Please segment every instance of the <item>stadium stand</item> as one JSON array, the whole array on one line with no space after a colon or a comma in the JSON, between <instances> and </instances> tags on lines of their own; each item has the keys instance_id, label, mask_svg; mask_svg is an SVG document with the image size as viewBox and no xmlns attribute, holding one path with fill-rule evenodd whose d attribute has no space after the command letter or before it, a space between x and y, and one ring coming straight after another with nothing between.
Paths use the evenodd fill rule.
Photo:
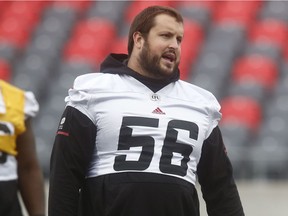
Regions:
<instances>
[{"instance_id":1,"label":"stadium stand","mask_svg":"<svg viewBox=\"0 0 288 216\"><path fill-rule=\"evenodd\" d=\"M0 62L0 79L8 81L10 81L11 77L11 70L9 62L8 63L5 59L1 59Z\"/></svg>"},{"instance_id":2,"label":"stadium stand","mask_svg":"<svg viewBox=\"0 0 288 216\"><path fill-rule=\"evenodd\" d=\"M227 150L233 164L236 178L252 178L275 179L288 178L288 138L287 134L288 118L288 1L168 1L61 1L53 0L51 1L0 1L0 77L22 88L33 91L40 103L41 110L34 124L39 157L46 177L49 176L49 164L50 154L59 119L65 105L64 99L76 76L85 73L93 73L99 69L99 64L108 52L126 52L128 29L132 19L137 12L148 5L157 4L172 6L180 10L185 19L186 36L182 46L182 62L180 66L182 78L213 92L221 103L223 118L220 124Z\"/></svg>"}]
</instances>

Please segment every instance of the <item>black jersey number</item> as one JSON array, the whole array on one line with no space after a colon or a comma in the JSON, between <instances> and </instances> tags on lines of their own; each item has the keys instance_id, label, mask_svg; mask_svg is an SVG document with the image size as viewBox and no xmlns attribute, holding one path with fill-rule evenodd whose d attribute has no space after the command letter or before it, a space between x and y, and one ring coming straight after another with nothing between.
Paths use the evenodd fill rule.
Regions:
<instances>
[{"instance_id":1,"label":"black jersey number","mask_svg":"<svg viewBox=\"0 0 288 216\"><path fill-rule=\"evenodd\" d=\"M129 170L144 170L148 168L152 159L154 152L154 144L155 142L152 136L132 136L132 129L128 126L139 126L152 127L157 128L160 120L151 118L133 117L124 117L122 122L122 126L121 126L119 139L118 150L128 150L132 147L138 147L138 146L142 147L142 151L138 161L126 161L126 155L122 155L116 156L114 166L115 171Z\"/></svg>"},{"instance_id":2,"label":"black jersey number","mask_svg":"<svg viewBox=\"0 0 288 216\"><path fill-rule=\"evenodd\" d=\"M4 133L5 134L11 134L11 132L7 125L3 123L0 122L0 131ZM7 153L0 151L0 164L4 164L7 160Z\"/></svg>"},{"instance_id":3,"label":"black jersey number","mask_svg":"<svg viewBox=\"0 0 288 216\"><path fill-rule=\"evenodd\" d=\"M118 150L129 150L133 147L143 147L138 161L131 161L127 160L127 155L119 155L115 157L114 169L117 171L132 170L144 170L148 168L152 160L154 152L154 147L155 141L153 136L133 136L132 133L133 129L131 127L143 126L147 127L158 128L159 123L159 119L152 118L136 117L124 117L121 126L119 139ZM187 164L189 161L189 157L193 150L192 146L190 145L177 142L178 132L176 129L180 129L188 131L191 139L198 140L198 133L199 129L197 124L191 122L179 120L172 120L167 124L166 134L165 138L163 142L162 153L160 160L159 168L161 172L183 176L185 176L188 168ZM177 153L182 155L181 166L173 164L172 165L173 153Z\"/></svg>"},{"instance_id":4,"label":"black jersey number","mask_svg":"<svg viewBox=\"0 0 288 216\"><path fill-rule=\"evenodd\" d=\"M7 153L0 151L0 164L2 164L6 163L7 159Z\"/></svg>"}]
</instances>

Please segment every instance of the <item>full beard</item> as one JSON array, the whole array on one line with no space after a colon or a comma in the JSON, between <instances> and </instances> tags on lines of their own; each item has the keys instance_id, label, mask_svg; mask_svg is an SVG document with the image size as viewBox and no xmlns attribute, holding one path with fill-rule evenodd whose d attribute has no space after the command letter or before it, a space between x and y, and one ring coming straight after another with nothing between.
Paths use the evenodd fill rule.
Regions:
<instances>
[{"instance_id":1,"label":"full beard","mask_svg":"<svg viewBox=\"0 0 288 216\"><path fill-rule=\"evenodd\" d=\"M162 67L161 66L160 64L161 56L155 56L157 55L151 56L150 53L149 45L146 41L145 43L142 52L140 53L139 58L138 60L141 67L144 70L149 74L151 75L150 77L157 79L166 79L171 77L175 75L173 74L176 74L178 69L179 63L176 63L172 69L168 68L166 69Z\"/></svg>"}]
</instances>

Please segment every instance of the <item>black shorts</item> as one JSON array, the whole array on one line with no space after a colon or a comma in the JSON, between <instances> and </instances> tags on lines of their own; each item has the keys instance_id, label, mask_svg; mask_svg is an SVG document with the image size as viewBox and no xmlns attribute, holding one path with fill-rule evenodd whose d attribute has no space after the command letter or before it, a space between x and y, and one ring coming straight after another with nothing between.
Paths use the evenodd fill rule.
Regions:
<instances>
[{"instance_id":1,"label":"black shorts","mask_svg":"<svg viewBox=\"0 0 288 216\"><path fill-rule=\"evenodd\" d=\"M85 186L81 192L80 211L82 212L78 215L85 216L167 216L199 216L199 203L197 193L194 185L177 178L157 174L143 173L119 173L92 178L88 178L86 181Z\"/></svg>"},{"instance_id":2,"label":"black shorts","mask_svg":"<svg viewBox=\"0 0 288 216\"><path fill-rule=\"evenodd\" d=\"M18 192L18 188L17 181L15 180L13 181L0 181L0 215L7 216L21 216L23 215L21 209L17 193Z\"/></svg>"}]
</instances>

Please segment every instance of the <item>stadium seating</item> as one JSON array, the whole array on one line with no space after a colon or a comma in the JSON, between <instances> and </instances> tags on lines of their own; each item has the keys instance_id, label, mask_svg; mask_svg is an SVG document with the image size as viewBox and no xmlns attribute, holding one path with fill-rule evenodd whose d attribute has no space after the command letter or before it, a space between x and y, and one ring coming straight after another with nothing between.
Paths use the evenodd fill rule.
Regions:
<instances>
[{"instance_id":1,"label":"stadium seating","mask_svg":"<svg viewBox=\"0 0 288 216\"><path fill-rule=\"evenodd\" d=\"M66 7L75 10L77 13L82 14L80 13L85 13L88 8L92 3L92 1L70 1L60 0L62 1L57 0L53 0L51 1L54 6L64 8Z\"/></svg>"},{"instance_id":2,"label":"stadium seating","mask_svg":"<svg viewBox=\"0 0 288 216\"><path fill-rule=\"evenodd\" d=\"M222 108L221 111L223 115L222 120L221 118L222 123L234 123L241 124L245 126L251 130L257 132L257 131L259 127L262 122L262 107L257 101L250 97L246 97L241 95L236 95L238 96L228 96L221 100L221 104Z\"/></svg>"},{"instance_id":3,"label":"stadium seating","mask_svg":"<svg viewBox=\"0 0 288 216\"><path fill-rule=\"evenodd\" d=\"M109 48L111 44L110 40L111 42L115 39L117 31L115 24L106 19L93 18L93 19L85 20L78 22L70 38L65 46L65 51L64 58L68 61L73 61L79 59L82 61L87 61L93 64L99 65L100 61L101 63L105 57L109 52Z\"/></svg>"},{"instance_id":4,"label":"stadium seating","mask_svg":"<svg viewBox=\"0 0 288 216\"><path fill-rule=\"evenodd\" d=\"M214 25L210 27L210 31L204 36L205 40L197 57L197 61L193 64L189 74L186 80L190 82L194 83L214 93L217 98L221 99L225 93L226 83L229 82L230 76L230 71L233 64L234 58L239 55L238 53L241 45L244 40L245 35L243 29L233 25L229 24L220 24Z\"/></svg>"},{"instance_id":5,"label":"stadium seating","mask_svg":"<svg viewBox=\"0 0 288 216\"><path fill-rule=\"evenodd\" d=\"M235 178L240 179L251 178L253 175L253 170L251 166L250 152L251 146L251 141L255 135L247 126L238 122L233 122L221 122L220 127L222 134L224 143L229 157L233 166L234 174Z\"/></svg>"},{"instance_id":6,"label":"stadium seating","mask_svg":"<svg viewBox=\"0 0 288 216\"><path fill-rule=\"evenodd\" d=\"M257 82L251 82L247 81L239 82L235 82L231 81L229 87L228 85L227 95L234 97L238 96L242 96L251 98L256 101L258 102L262 107L265 102L266 101L269 94L269 91L266 90L264 86Z\"/></svg>"},{"instance_id":7,"label":"stadium seating","mask_svg":"<svg viewBox=\"0 0 288 216\"><path fill-rule=\"evenodd\" d=\"M254 22L258 11L262 3L262 1L219 1L218 6L213 15L213 21L217 23L232 23L235 25L239 25L248 30L250 29Z\"/></svg>"},{"instance_id":8,"label":"stadium seating","mask_svg":"<svg viewBox=\"0 0 288 216\"><path fill-rule=\"evenodd\" d=\"M128 39L127 35L123 36L118 36L115 38L111 47L110 50L113 53L123 53L127 54L128 52L128 47L127 49L128 43Z\"/></svg>"},{"instance_id":9,"label":"stadium seating","mask_svg":"<svg viewBox=\"0 0 288 216\"><path fill-rule=\"evenodd\" d=\"M209 23L211 15L211 11L207 8L200 5L198 6L193 5L193 4L190 5L186 4L182 4L184 5L179 5L178 8L179 12L184 16L186 20L190 20L195 22L199 24L205 30L209 27Z\"/></svg>"},{"instance_id":10,"label":"stadium seating","mask_svg":"<svg viewBox=\"0 0 288 216\"><path fill-rule=\"evenodd\" d=\"M127 7L125 10L124 19L125 22L130 23L131 23L134 17L143 9L149 6L154 5L171 6L173 6L175 2L167 0L168 1L156 1L158 2L152 1L131 1L131 2Z\"/></svg>"},{"instance_id":11,"label":"stadium seating","mask_svg":"<svg viewBox=\"0 0 288 216\"><path fill-rule=\"evenodd\" d=\"M275 44L281 48L281 47L285 47L287 40L288 28L287 24L283 21L276 20L271 18L272 19L266 19L257 21L251 29L249 33L249 40L253 42L259 41L268 43L272 43Z\"/></svg>"},{"instance_id":12,"label":"stadium seating","mask_svg":"<svg viewBox=\"0 0 288 216\"><path fill-rule=\"evenodd\" d=\"M270 59L266 57L258 55L245 55L243 56L238 58L236 61L232 70L232 80L236 82L243 82L252 81L257 82L264 86L265 88L269 89L273 89L277 83L278 81L278 69L276 64Z\"/></svg>"},{"instance_id":13,"label":"stadium seating","mask_svg":"<svg viewBox=\"0 0 288 216\"><path fill-rule=\"evenodd\" d=\"M188 20L185 22L184 29L186 34L182 42L182 47L181 54L182 52L180 65L179 67L182 73L181 74L181 78L185 80L186 80L190 71L190 69L194 63L195 60L198 55L200 48L202 44L203 40L204 31L201 25L200 25L196 22Z\"/></svg>"},{"instance_id":14,"label":"stadium seating","mask_svg":"<svg viewBox=\"0 0 288 216\"><path fill-rule=\"evenodd\" d=\"M11 70L9 62L8 62L4 60L0 60L0 79L8 81L10 81L11 77Z\"/></svg>"},{"instance_id":15,"label":"stadium seating","mask_svg":"<svg viewBox=\"0 0 288 216\"><path fill-rule=\"evenodd\" d=\"M254 178L259 179L283 179L288 177L286 170L288 164L288 160L287 156L288 152L288 145L287 141L288 137L287 130L287 119L285 120L281 118L269 118L269 120L263 124L262 129L260 134L259 132L258 138L253 144L250 149L250 163L252 167L252 173Z\"/></svg>"},{"instance_id":16,"label":"stadium seating","mask_svg":"<svg viewBox=\"0 0 288 216\"><path fill-rule=\"evenodd\" d=\"M40 14L42 11L44 3L39 2L19 1L13 1L7 4L1 15L0 24L0 41L6 41L7 43L11 43L20 49L26 46L30 38L30 35L36 25L37 25L40 18Z\"/></svg>"},{"instance_id":17,"label":"stadium seating","mask_svg":"<svg viewBox=\"0 0 288 216\"><path fill-rule=\"evenodd\" d=\"M267 1L263 7L259 12L259 19L272 19L287 22L288 20L288 15L287 13L288 5L286 1Z\"/></svg>"},{"instance_id":18,"label":"stadium seating","mask_svg":"<svg viewBox=\"0 0 288 216\"><path fill-rule=\"evenodd\" d=\"M240 178L288 178L287 163L288 134L285 130L288 120L288 1L206 1L202 0L184 1L64 1L51 0L53 1L0 1L0 78L9 80L17 86L34 92L40 103L40 112L35 122L37 149L45 175L49 177L49 160L56 128L65 104L64 99L76 76L86 73L92 73L99 70L99 64L109 52L127 53L127 37L132 18L144 7L157 4L176 7L184 15L186 34L182 46L181 78L210 91L216 96L222 106L223 117L220 124L228 154L235 168L235 177Z\"/></svg>"},{"instance_id":19,"label":"stadium seating","mask_svg":"<svg viewBox=\"0 0 288 216\"><path fill-rule=\"evenodd\" d=\"M7 43L2 41L1 43L0 41L0 59L2 59L9 62L11 65L12 63L12 61L16 58L17 54L17 48L12 44Z\"/></svg>"}]
</instances>

